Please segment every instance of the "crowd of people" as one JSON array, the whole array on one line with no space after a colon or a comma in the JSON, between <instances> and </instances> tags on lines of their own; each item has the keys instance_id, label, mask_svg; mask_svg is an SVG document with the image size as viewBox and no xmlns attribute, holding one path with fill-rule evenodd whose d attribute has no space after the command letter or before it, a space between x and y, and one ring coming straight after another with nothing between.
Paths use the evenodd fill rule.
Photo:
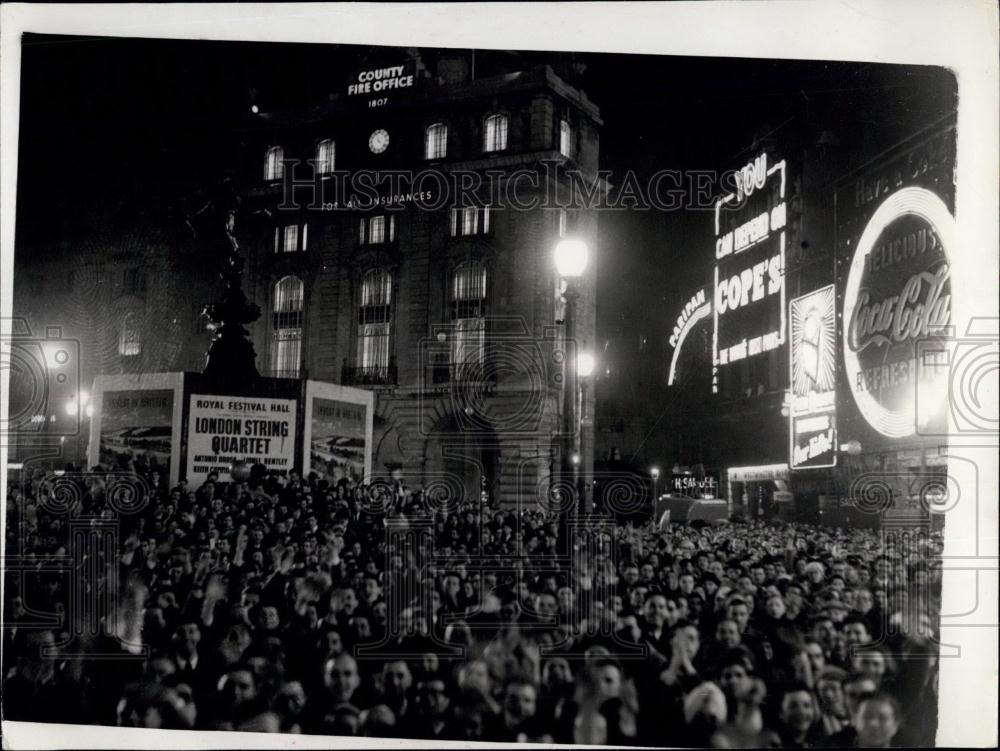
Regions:
<instances>
[{"instance_id":1,"label":"crowd of people","mask_svg":"<svg viewBox=\"0 0 1000 751\"><path fill-rule=\"evenodd\" d=\"M939 533L913 530L904 533L755 521L713 526L589 523L565 533L560 520L542 508L497 507L479 499L447 504L395 480L388 492L330 476L280 477L256 469L242 481L167 488L159 472L141 465L130 468L144 478L131 508L114 497L116 476L101 469L11 481L7 496L8 563L4 619L3 712L5 719L130 726L441 739L706 747L933 746L937 712L937 621L940 610Z\"/></svg>"}]
</instances>

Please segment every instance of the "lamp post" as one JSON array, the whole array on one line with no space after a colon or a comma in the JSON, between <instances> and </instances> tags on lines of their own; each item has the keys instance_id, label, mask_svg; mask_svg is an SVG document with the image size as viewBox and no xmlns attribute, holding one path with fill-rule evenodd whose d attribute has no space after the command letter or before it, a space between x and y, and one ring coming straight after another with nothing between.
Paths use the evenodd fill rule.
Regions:
<instances>
[{"instance_id":1,"label":"lamp post","mask_svg":"<svg viewBox=\"0 0 1000 751\"><path fill-rule=\"evenodd\" d=\"M655 466L651 468L650 472L653 482L653 504L654 512L656 505L657 499L658 479L660 475L660 471L659 468Z\"/></svg>"},{"instance_id":2,"label":"lamp post","mask_svg":"<svg viewBox=\"0 0 1000 751\"><path fill-rule=\"evenodd\" d=\"M587 459L590 455L590 448L586 443L586 437L583 426L587 419L586 410L586 399L588 380L594 371L596 363L593 355L585 350L577 354L577 370L579 385L579 398L576 423L574 433L579 439L574 447L575 453L582 457L583 464L582 475L575 475L574 480L578 495L577 510L582 507L585 512L591 510L591 504L588 494L590 484L587 475ZM574 465L579 471L579 462Z\"/></svg>"},{"instance_id":3,"label":"lamp post","mask_svg":"<svg viewBox=\"0 0 1000 751\"><path fill-rule=\"evenodd\" d=\"M566 305L564 320L565 343L567 350L575 344L575 308L579 295L574 282L582 276L587 266L589 254L588 246L582 240L567 238L560 241L555 248L554 259L557 271L566 282L566 288L563 295ZM577 379L579 367L578 357L568 357L564 360L566 377L563 386L563 411L565 443L562 460L562 472L563 486L568 478L573 478L572 488L577 489L578 467L579 455L577 451L577 432L579 425L576 408L577 396ZM578 461L573 461L574 455ZM573 508L578 508L578 502Z\"/></svg>"}]
</instances>

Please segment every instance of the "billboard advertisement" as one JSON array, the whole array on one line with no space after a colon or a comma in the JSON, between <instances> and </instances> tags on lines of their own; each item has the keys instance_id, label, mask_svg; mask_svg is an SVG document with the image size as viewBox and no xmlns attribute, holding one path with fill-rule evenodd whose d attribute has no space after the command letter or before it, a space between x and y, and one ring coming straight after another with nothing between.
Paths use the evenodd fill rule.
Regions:
<instances>
[{"instance_id":1,"label":"billboard advertisement","mask_svg":"<svg viewBox=\"0 0 1000 751\"><path fill-rule=\"evenodd\" d=\"M99 460L102 466L113 468L126 467L132 461L143 463L151 469L160 468L164 479L169 477L171 458L171 442L174 392L169 389L147 389L149 390L107 391L103 392L102 411L99 438Z\"/></svg>"},{"instance_id":2,"label":"billboard advertisement","mask_svg":"<svg viewBox=\"0 0 1000 751\"><path fill-rule=\"evenodd\" d=\"M295 451L297 402L293 399L192 394L189 401L187 455L187 480L194 487L201 485L211 473L216 473L220 482L231 482L230 469L234 463L263 464L268 470L285 473L294 468Z\"/></svg>"},{"instance_id":3,"label":"billboard advertisement","mask_svg":"<svg viewBox=\"0 0 1000 751\"><path fill-rule=\"evenodd\" d=\"M359 484L370 479L372 471L374 408L374 393L365 390L312 381L306 383L304 438L304 474L315 472L333 482L345 478Z\"/></svg>"},{"instance_id":4,"label":"billboard advertisement","mask_svg":"<svg viewBox=\"0 0 1000 751\"><path fill-rule=\"evenodd\" d=\"M719 391L719 371L739 362L776 350L785 344L785 269L787 209L786 196L787 170L785 160L772 163L771 156L765 151L736 173L736 191L718 200L715 209L715 259L713 297L713 394Z\"/></svg>"},{"instance_id":5,"label":"billboard advertisement","mask_svg":"<svg viewBox=\"0 0 1000 751\"><path fill-rule=\"evenodd\" d=\"M90 426L87 460L89 466L101 465L112 470L125 469L130 462L159 470L163 483L176 484L181 470L181 428L183 405L183 373L144 373L133 374L99 375L94 379L92 401L93 413Z\"/></svg>"},{"instance_id":6,"label":"billboard advertisement","mask_svg":"<svg viewBox=\"0 0 1000 751\"><path fill-rule=\"evenodd\" d=\"M951 208L954 194L954 129L947 129L869 170L837 194L837 219L842 320L839 347L843 371L839 406L853 417L847 434L842 420L842 436L875 447L946 433L949 384L949 342L953 340L951 313L950 257L956 252L955 223Z\"/></svg>"},{"instance_id":7,"label":"billboard advertisement","mask_svg":"<svg viewBox=\"0 0 1000 751\"><path fill-rule=\"evenodd\" d=\"M790 372L791 398L789 410L790 434L789 466L792 470L835 466L837 450L836 397L837 349L835 285L829 285L811 293L792 300L789 307Z\"/></svg>"}]
</instances>

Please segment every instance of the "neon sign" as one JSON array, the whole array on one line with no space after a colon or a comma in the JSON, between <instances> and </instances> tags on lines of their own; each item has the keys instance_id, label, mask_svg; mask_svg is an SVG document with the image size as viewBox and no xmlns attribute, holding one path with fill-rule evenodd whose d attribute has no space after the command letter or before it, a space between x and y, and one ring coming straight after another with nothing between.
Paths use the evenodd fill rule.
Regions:
<instances>
[{"instance_id":1,"label":"neon sign","mask_svg":"<svg viewBox=\"0 0 1000 751\"><path fill-rule=\"evenodd\" d=\"M947 338L950 319L950 267L947 254L955 245L955 222L945 203L931 191L920 187L906 187L889 196L873 214L858 241L845 285L843 315L843 353L846 379L859 410L869 424L884 436L895 438L909 437L926 425L918 425L916 404L920 395L922 422L940 418L946 404L948 368L928 367L918 359L918 346L932 338ZM938 409L927 412L926 404L935 404Z\"/></svg>"},{"instance_id":2,"label":"neon sign","mask_svg":"<svg viewBox=\"0 0 1000 751\"><path fill-rule=\"evenodd\" d=\"M713 393L719 393L718 372L721 367L777 349L784 345L786 308L785 263L787 208L785 195L787 178L785 160L770 165L767 153L762 153L736 172L736 191L718 199L715 208L715 264L712 302L713 322Z\"/></svg>"},{"instance_id":3,"label":"neon sign","mask_svg":"<svg viewBox=\"0 0 1000 751\"><path fill-rule=\"evenodd\" d=\"M699 290L685 305L677 319L669 341L670 346L675 349L678 345L678 341L683 331L691 317L695 314L698 309L705 305L706 299L705 290Z\"/></svg>"},{"instance_id":4,"label":"neon sign","mask_svg":"<svg viewBox=\"0 0 1000 751\"><path fill-rule=\"evenodd\" d=\"M689 333L698 322L708 317L712 312L711 301L707 299L706 290L702 289L697 292L685 305L678 317L668 343L674 350L671 360L667 382L668 386L673 385L675 380L677 365L682 346Z\"/></svg>"}]
</instances>

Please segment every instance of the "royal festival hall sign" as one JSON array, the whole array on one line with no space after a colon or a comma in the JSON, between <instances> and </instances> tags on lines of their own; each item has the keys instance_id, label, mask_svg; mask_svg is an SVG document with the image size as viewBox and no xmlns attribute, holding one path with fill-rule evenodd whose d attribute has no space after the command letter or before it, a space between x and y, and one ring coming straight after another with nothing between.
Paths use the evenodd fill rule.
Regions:
<instances>
[{"instance_id":1,"label":"royal festival hall sign","mask_svg":"<svg viewBox=\"0 0 1000 751\"><path fill-rule=\"evenodd\" d=\"M836 320L836 298L834 285L828 285L809 294L793 299L789 307L790 372L791 398L789 409L790 448L789 453L789 466L791 470L830 467L836 464L837 447L836 401L837 349Z\"/></svg>"},{"instance_id":2,"label":"royal festival hall sign","mask_svg":"<svg viewBox=\"0 0 1000 751\"><path fill-rule=\"evenodd\" d=\"M933 426L946 418L948 367L932 358L948 354L943 345L927 346L950 337L951 300L949 256L955 246L955 222L947 206L932 190L918 186L908 186L888 195L873 213L857 243L847 275L843 300L842 347L846 382L861 413L870 426L887 438L906 438L917 433L936 432Z\"/></svg>"},{"instance_id":3,"label":"royal festival hall sign","mask_svg":"<svg viewBox=\"0 0 1000 751\"><path fill-rule=\"evenodd\" d=\"M719 392L718 371L740 361L758 356L781 347L785 341L785 261L787 210L785 197L787 179L785 162L770 163L768 153L762 153L736 173L736 191L718 200L715 209L715 258L713 308L713 393Z\"/></svg>"},{"instance_id":4,"label":"royal festival hall sign","mask_svg":"<svg viewBox=\"0 0 1000 751\"><path fill-rule=\"evenodd\" d=\"M295 399L279 399L260 397L241 397L199 394L191 394L188 417L187 444L187 479L193 488L200 486L211 473L216 473L220 482L231 481L230 471L234 463L243 462L249 465L259 464L283 474L294 468L295 455L297 403Z\"/></svg>"}]
</instances>

